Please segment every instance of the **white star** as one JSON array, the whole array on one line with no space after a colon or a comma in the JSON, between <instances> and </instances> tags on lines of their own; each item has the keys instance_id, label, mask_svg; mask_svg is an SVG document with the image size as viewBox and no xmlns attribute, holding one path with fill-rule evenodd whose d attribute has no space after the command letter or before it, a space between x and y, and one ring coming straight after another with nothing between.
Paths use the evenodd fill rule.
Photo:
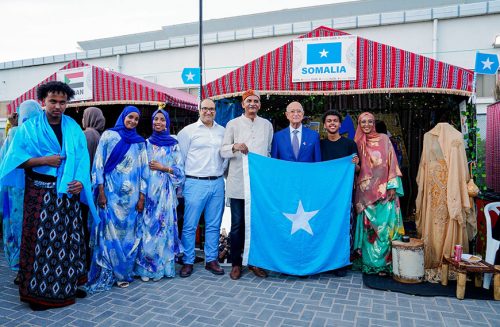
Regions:
<instances>
[{"instance_id":1,"label":"white star","mask_svg":"<svg viewBox=\"0 0 500 327\"><path fill-rule=\"evenodd\" d=\"M311 235L313 235L313 232L309 223L309 220L313 218L319 211L319 210L309 212L305 212L302 203L300 199L297 210L294 214L283 213L284 216L292 222L292 228L290 234L292 235L296 232L301 229L305 231Z\"/></svg>"},{"instance_id":2,"label":"white star","mask_svg":"<svg viewBox=\"0 0 500 327\"><path fill-rule=\"evenodd\" d=\"M194 80L194 77L195 75L191 73L193 72L189 71L188 75L187 73L186 76L188 81L191 80L195 81Z\"/></svg>"},{"instance_id":3,"label":"white star","mask_svg":"<svg viewBox=\"0 0 500 327\"><path fill-rule=\"evenodd\" d=\"M489 61L489 57L487 57L486 61L481 61L481 62L483 65L483 70L486 69L490 70L491 68L492 70L491 65L495 62Z\"/></svg>"},{"instance_id":4,"label":"white star","mask_svg":"<svg viewBox=\"0 0 500 327\"><path fill-rule=\"evenodd\" d=\"M325 57L327 57L327 55L329 52L324 49L320 52L319 51L320 57L320 58Z\"/></svg>"}]
</instances>

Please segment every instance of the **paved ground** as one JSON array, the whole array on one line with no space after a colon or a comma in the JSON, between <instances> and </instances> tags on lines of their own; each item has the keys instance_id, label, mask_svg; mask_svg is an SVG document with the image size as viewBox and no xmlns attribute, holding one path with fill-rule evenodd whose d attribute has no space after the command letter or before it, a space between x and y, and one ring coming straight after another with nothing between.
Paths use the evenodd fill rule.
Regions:
<instances>
[{"instance_id":1,"label":"paved ground","mask_svg":"<svg viewBox=\"0 0 500 327\"><path fill-rule=\"evenodd\" d=\"M459 301L453 298L428 298L374 290L363 287L361 274L350 271L346 277L339 278L329 274L324 274L303 279L275 274L264 280L247 273L238 281L233 281L227 276L215 276L205 270L201 264L195 265L195 273L189 278L180 278L144 283L137 279L128 289L114 288L108 292L79 299L74 306L42 312L32 312L27 305L19 302L17 289L13 284L14 275L6 266L4 256L0 252L0 326L198 326L376 326L500 326L500 302L472 300Z\"/></svg>"}]
</instances>

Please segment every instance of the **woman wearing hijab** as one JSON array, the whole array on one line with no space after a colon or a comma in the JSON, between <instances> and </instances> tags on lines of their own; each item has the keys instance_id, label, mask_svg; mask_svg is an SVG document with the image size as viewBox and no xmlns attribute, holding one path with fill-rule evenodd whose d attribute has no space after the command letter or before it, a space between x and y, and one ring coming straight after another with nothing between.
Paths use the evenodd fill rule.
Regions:
<instances>
[{"instance_id":1,"label":"woman wearing hijab","mask_svg":"<svg viewBox=\"0 0 500 327\"><path fill-rule=\"evenodd\" d=\"M140 113L135 106L126 106L120 115L114 127L104 132L100 140L96 152L92 172L92 180L97 199L98 209L101 220L100 225L92 227L94 240L93 256L87 289L91 293L109 290L115 282L120 287L127 287L129 282L133 281L133 269L139 241L136 236L136 227L138 218L144 207L144 197L146 190L147 157L145 140L137 134L136 127L139 121Z\"/></svg>"},{"instance_id":2,"label":"woman wearing hijab","mask_svg":"<svg viewBox=\"0 0 500 327\"><path fill-rule=\"evenodd\" d=\"M177 206L176 187L183 182L184 176L182 159L177 142L169 133L170 122L168 112L159 109L153 113L152 121L153 127L153 134L147 141L147 150L150 170L146 198L146 203L140 226L142 236L136 261L135 273L145 282L150 280L157 281L164 277L175 277L175 255L179 253L179 243L177 221Z\"/></svg>"},{"instance_id":3,"label":"woman wearing hijab","mask_svg":"<svg viewBox=\"0 0 500 327\"><path fill-rule=\"evenodd\" d=\"M4 251L9 267L14 271L19 271L19 257L21 240L23 216L24 188L25 177L23 169L19 168L14 170L7 177L2 185L3 209L3 239ZM28 119L42 113L42 109L38 102L34 100L27 100L20 105L19 110L18 125L20 126ZM4 158L7 151L12 143L15 134L18 127L12 127L5 142L0 151L0 158ZM18 277L16 277L15 284L19 283Z\"/></svg>"},{"instance_id":4,"label":"woman wearing hijab","mask_svg":"<svg viewBox=\"0 0 500 327\"><path fill-rule=\"evenodd\" d=\"M89 107L84 110L82 122L84 130L83 132L86 138L88 151L90 159L90 168L91 170L94 158L101 135L105 127L105 118L101 110L96 107ZM91 257L90 240L90 232L91 227L88 222L93 220L88 219L89 210L87 206L82 206L82 218L84 230L85 244L87 250L86 253L86 266L88 271L90 268Z\"/></svg>"},{"instance_id":5,"label":"woman wearing hijab","mask_svg":"<svg viewBox=\"0 0 500 327\"><path fill-rule=\"evenodd\" d=\"M403 196L401 173L397 163L397 159L392 144L387 135L375 132L375 118L373 114L366 112L358 116L358 124L355 136L361 163L361 168L356 183L355 205L357 212L357 222L354 247L362 255L355 263L355 267L359 268L365 273L384 275L392 273L391 241L400 239L404 232L398 196Z\"/></svg>"},{"instance_id":6,"label":"woman wearing hijab","mask_svg":"<svg viewBox=\"0 0 500 327\"><path fill-rule=\"evenodd\" d=\"M89 107L84 110L83 116L82 123L84 129L84 133L87 140L88 149L90 158L91 166L93 163L94 157L101 135L104 130L106 121L104 116L102 112L99 108L95 107Z\"/></svg>"}]
</instances>

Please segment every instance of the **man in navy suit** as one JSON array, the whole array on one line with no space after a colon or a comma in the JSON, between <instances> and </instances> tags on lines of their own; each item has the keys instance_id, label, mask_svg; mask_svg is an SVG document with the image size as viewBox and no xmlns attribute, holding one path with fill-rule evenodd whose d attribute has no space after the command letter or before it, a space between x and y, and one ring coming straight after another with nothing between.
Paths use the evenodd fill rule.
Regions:
<instances>
[{"instance_id":1,"label":"man in navy suit","mask_svg":"<svg viewBox=\"0 0 500 327\"><path fill-rule=\"evenodd\" d=\"M289 127L275 133L272 142L271 156L274 158L290 161L305 162L317 162L321 161L320 139L318 133L303 126L302 121L304 117L304 111L302 106L299 102L293 101L287 107L286 112L286 116L290 123Z\"/></svg>"}]
</instances>

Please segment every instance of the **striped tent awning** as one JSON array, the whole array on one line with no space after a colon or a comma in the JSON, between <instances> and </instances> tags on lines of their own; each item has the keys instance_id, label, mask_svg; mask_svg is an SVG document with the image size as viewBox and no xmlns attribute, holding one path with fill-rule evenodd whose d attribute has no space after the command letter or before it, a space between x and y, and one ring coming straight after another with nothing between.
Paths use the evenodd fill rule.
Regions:
<instances>
[{"instance_id":1,"label":"striped tent awning","mask_svg":"<svg viewBox=\"0 0 500 327\"><path fill-rule=\"evenodd\" d=\"M349 94L409 92L418 93L438 93L468 96L472 95L473 75L472 71L442 62L420 55L377 42L357 37L357 79L352 81L292 82L292 56L293 46L292 41L221 77L203 86L203 97L210 97L216 99L233 97L238 96L248 89L259 90L262 94L279 95L302 95L321 94L326 95ZM344 35L350 34L322 26L298 38L311 38Z\"/></svg>"},{"instance_id":2,"label":"striped tent awning","mask_svg":"<svg viewBox=\"0 0 500 327\"><path fill-rule=\"evenodd\" d=\"M141 79L87 64L80 60L73 60L59 70L59 71L86 66L92 66L93 88L93 99L80 102L69 103L69 107L98 105L109 104L134 104L157 105L165 103L169 106L193 111L197 111L197 98L186 92L179 90L170 88ZM8 113L12 112L24 101L31 99L36 99L36 93L38 86L49 81L57 80L57 71L7 105Z\"/></svg>"}]
</instances>

